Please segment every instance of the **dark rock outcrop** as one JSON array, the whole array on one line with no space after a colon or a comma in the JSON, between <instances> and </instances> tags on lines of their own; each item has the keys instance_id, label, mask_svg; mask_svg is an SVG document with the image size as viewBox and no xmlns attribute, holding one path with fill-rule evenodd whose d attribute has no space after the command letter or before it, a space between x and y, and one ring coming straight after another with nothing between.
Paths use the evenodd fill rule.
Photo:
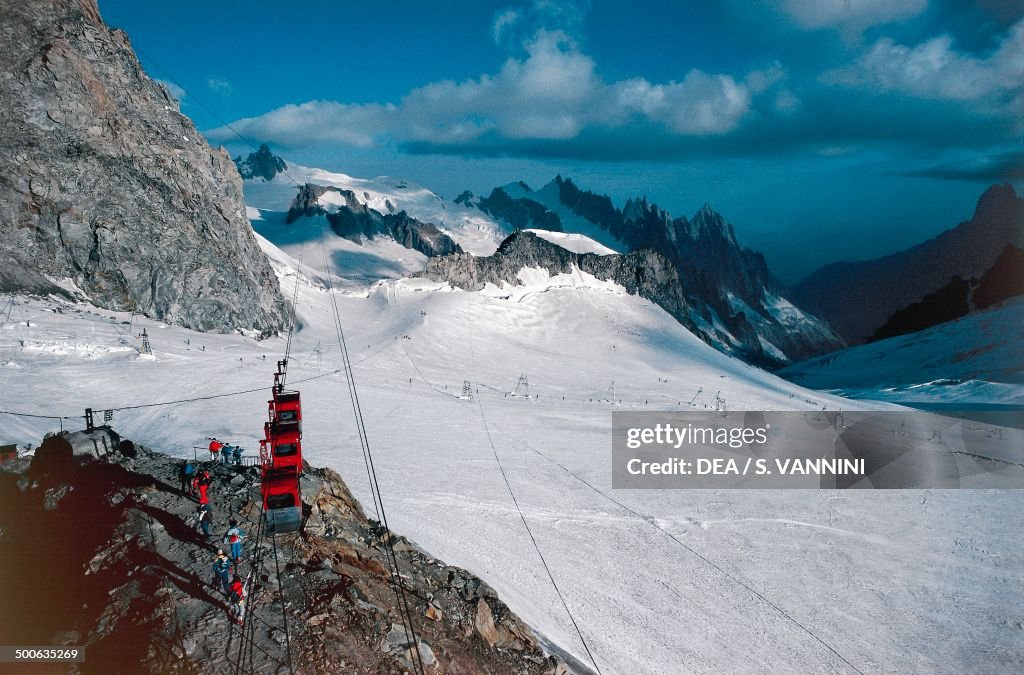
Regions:
<instances>
[{"instance_id":1,"label":"dark rock outcrop","mask_svg":"<svg viewBox=\"0 0 1024 675\"><path fill-rule=\"evenodd\" d=\"M974 306L978 309L984 309L1014 297L1024 295L1024 249L1008 244L994 264L980 279L971 299Z\"/></svg>"},{"instance_id":2,"label":"dark rock outcrop","mask_svg":"<svg viewBox=\"0 0 1024 675\"><path fill-rule=\"evenodd\" d=\"M776 367L782 363L777 354L767 351L762 345L760 335L769 341L785 339L784 328L777 329L779 333L747 317L744 312L729 312L718 318L730 335L724 335L711 325L711 317L707 306L694 306L676 268L665 256L650 250L640 250L621 255L577 254L547 241L530 232L519 231L508 237L491 257L477 257L467 253L434 258L428 261L423 276L468 290L479 289L484 283L519 285L518 273L525 267L543 268L553 274L569 274L576 268L601 280L616 282L630 293L652 301L709 344L761 366Z\"/></svg>"},{"instance_id":3,"label":"dark rock outcrop","mask_svg":"<svg viewBox=\"0 0 1024 675\"><path fill-rule=\"evenodd\" d=\"M146 76L124 32L110 29L100 19L95 0L27 0L5 4L0 16L0 146L0 291L72 294L72 284L96 305L110 309L131 310L200 330L252 329L266 334L281 328L286 311L276 279L246 220L240 177L225 151L211 149L164 88Z\"/></svg>"},{"instance_id":4,"label":"dark rock outcrop","mask_svg":"<svg viewBox=\"0 0 1024 675\"><path fill-rule=\"evenodd\" d=\"M475 196L471 191L466 190L456 197L454 201L455 204L471 207L478 205L478 201Z\"/></svg>"},{"instance_id":5,"label":"dark rock outcrop","mask_svg":"<svg viewBox=\"0 0 1024 675\"><path fill-rule=\"evenodd\" d=\"M562 226L559 217L545 206L533 200L522 198L512 198L501 188L495 188L488 197L479 199L476 204L477 208L497 219L505 222L516 229L542 229L554 231L562 231Z\"/></svg>"},{"instance_id":6,"label":"dark rock outcrop","mask_svg":"<svg viewBox=\"0 0 1024 675\"><path fill-rule=\"evenodd\" d=\"M956 276L940 289L927 295L921 300L897 311L873 334L869 342L919 331L963 317L975 311L982 310L1016 296L1024 295L1024 250L1008 244L991 268L978 279L963 279Z\"/></svg>"},{"instance_id":7,"label":"dark rock outcrop","mask_svg":"<svg viewBox=\"0 0 1024 675\"><path fill-rule=\"evenodd\" d=\"M219 673L237 670L240 630L231 623L226 599L213 582L212 562L229 517L238 518L247 535L239 574L251 581L247 603L257 672L287 672L289 648L295 673L415 673L413 650L418 651L427 673L534 675L565 673L563 661L544 655L534 632L513 614L488 585L464 569L448 566L366 517L337 472L306 467L302 481L304 532L254 542L259 514L258 469L210 464L214 541L207 540L196 528L195 503L178 490L181 461L140 447L133 458L117 452L93 456L19 458L0 463L0 561L4 572L0 577L5 612L0 613L0 634L17 645L84 645L87 657L75 673ZM417 643L409 644L393 587L385 541L390 539L399 562ZM258 544L266 554L254 555Z\"/></svg>"},{"instance_id":8,"label":"dark rock outcrop","mask_svg":"<svg viewBox=\"0 0 1024 675\"><path fill-rule=\"evenodd\" d=\"M1024 247L1024 199L1019 198L1010 184L991 186L980 198L972 218L912 248L874 260L832 263L815 271L790 290L797 303L827 320L851 344L859 344L867 340L897 311L938 290L953 277L964 279L977 278L992 266L1008 244Z\"/></svg>"},{"instance_id":9,"label":"dark rock outcrop","mask_svg":"<svg viewBox=\"0 0 1024 675\"><path fill-rule=\"evenodd\" d=\"M333 231L340 236L360 244L363 237L390 236L405 247L418 251L429 257L463 252L461 247L432 223L423 222L411 217L404 211L382 214L361 202L353 191L331 186L304 184L299 190L291 205L285 221L289 225L299 218L321 215L325 216ZM326 208L319 199L331 191L339 195L343 204L330 203L330 208Z\"/></svg>"},{"instance_id":10,"label":"dark rock outcrop","mask_svg":"<svg viewBox=\"0 0 1024 675\"><path fill-rule=\"evenodd\" d=\"M652 251L638 251L625 255L605 255L573 253L530 232L519 231L507 238L491 257L479 257L464 253L430 259L421 275L437 281L444 281L463 289L476 290L486 283L499 284L504 282L516 285L520 283L516 275L525 267L537 267L545 269L552 274L571 274L574 267L599 279L613 281L624 287L629 293L641 296L656 303L689 328L696 331L696 327L690 319L690 309L676 272L670 262L659 254Z\"/></svg>"},{"instance_id":11,"label":"dark rock outcrop","mask_svg":"<svg viewBox=\"0 0 1024 675\"><path fill-rule=\"evenodd\" d=\"M920 331L967 315L971 310L970 298L973 284L969 281L956 277L940 289L927 295L921 300L895 312L871 337L869 342Z\"/></svg>"},{"instance_id":12,"label":"dark rock outcrop","mask_svg":"<svg viewBox=\"0 0 1024 675\"><path fill-rule=\"evenodd\" d=\"M272 154L267 144L261 144L255 153L250 153L244 161L240 155L233 160L242 179L251 179L260 178L265 181L270 181L277 175L287 171L287 165L283 159Z\"/></svg>"}]
</instances>

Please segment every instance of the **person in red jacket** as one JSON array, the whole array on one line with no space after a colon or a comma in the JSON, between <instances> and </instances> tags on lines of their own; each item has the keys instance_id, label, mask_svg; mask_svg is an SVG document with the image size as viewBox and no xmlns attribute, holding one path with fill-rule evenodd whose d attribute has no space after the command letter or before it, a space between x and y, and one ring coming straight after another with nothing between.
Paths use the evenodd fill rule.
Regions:
<instances>
[{"instance_id":1,"label":"person in red jacket","mask_svg":"<svg viewBox=\"0 0 1024 675\"><path fill-rule=\"evenodd\" d=\"M209 445L210 460L216 462L219 458L219 454L223 445L220 441L213 437Z\"/></svg>"},{"instance_id":2,"label":"person in red jacket","mask_svg":"<svg viewBox=\"0 0 1024 675\"><path fill-rule=\"evenodd\" d=\"M208 470L204 470L198 474L194 482L194 487L199 495L199 505L209 504L208 489L212 482L212 479Z\"/></svg>"},{"instance_id":3,"label":"person in red jacket","mask_svg":"<svg viewBox=\"0 0 1024 675\"><path fill-rule=\"evenodd\" d=\"M240 625L244 623L245 605L245 593L244 584L240 576L235 573L230 586L230 595L232 615L236 623Z\"/></svg>"}]
</instances>

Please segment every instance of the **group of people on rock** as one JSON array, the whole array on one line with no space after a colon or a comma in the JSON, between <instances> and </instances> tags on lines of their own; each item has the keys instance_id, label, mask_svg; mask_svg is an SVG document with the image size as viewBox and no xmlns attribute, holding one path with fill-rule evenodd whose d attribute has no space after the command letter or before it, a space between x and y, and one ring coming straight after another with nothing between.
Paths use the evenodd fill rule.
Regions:
<instances>
[{"instance_id":1,"label":"group of people on rock","mask_svg":"<svg viewBox=\"0 0 1024 675\"><path fill-rule=\"evenodd\" d=\"M242 561L243 545L246 535L235 518L230 518L222 540L223 547L218 549L212 566L213 574L212 585L218 588L228 598L233 619L239 624L244 623L246 594L244 581L238 572L238 566ZM209 489L212 483L211 471L187 459L182 465L180 473L181 492L198 503L196 510L198 526L204 537L209 540L213 516L210 504ZM225 458L232 446L225 445L216 439L212 439L209 448L211 460L217 462L221 452ZM234 450L238 453L235 463L240 464L241 449L235 446Z\"/></svg>"},{"instance_id":2,"label":"group of people on rock","mask_svg":"<svg viewBox=\"0 0 1024 675\"><path fill-rule=\"evenodd\" d=\"M241 465L243 450L240 446L223 443L216 438L212 438L209 447L210 457L210 461L215 462L220 462L227 464Z\"/></svg>"}]
</instances>

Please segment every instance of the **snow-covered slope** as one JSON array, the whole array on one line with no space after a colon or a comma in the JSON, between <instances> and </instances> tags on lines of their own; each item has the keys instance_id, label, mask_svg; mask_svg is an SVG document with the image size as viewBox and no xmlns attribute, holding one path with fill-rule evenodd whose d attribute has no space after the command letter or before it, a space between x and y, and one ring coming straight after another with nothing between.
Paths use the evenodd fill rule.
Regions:
<instances>
[{"instance_id":1,"label":"snow-covered slope","mask_svg":"<svg viewBox=\"0 0 1024 675\"><path fill-rule=\"evenodd\" d=\"M409 181L383 176L371 179L356 178L348 175L289 163L285 172L278 174L270 181L257 178L244 180L244 195L247 206L266 211L287 212L297 190L297 184L309 183L326 186L333 186L353 191L364 205L385 214L403 210L417 220L433 223L460 244L464 250L479 255L490 255L510 231L479 210L445 200L429 190Z\"/></svg>"},{"instance_id":2,"label":"snow-covered slope","mask_svg":"<svg viewBox=\"0 0 1024 675\"><path fill-rule=\"evenodd\" d=\"M611 255L617 252L582 234L559 232L553 232L545 230L528 229L524 231L530 232L569 251L582 254L589 253L594 253L598 255Z\"/></svg>"},{"instance_id":3,"label":"snow-covered slope","mask_svg":"<svg viewBox=\"0 0 1024 675\"><path fill-rule=\"evenodd\" d=\"M779 372L785 377L804 386L831 391L855 398L881 399L912 404L1002 404L1024 405L1024 298L1018 298L986 310L918 332L855 347L793 365Z\"/></svg>"},{"instance_id":4,"label":"snow-covered slope","mask_svg":"<svg viewBox=\"0 0 1024 675\"><path fill-rule=\"evenodd\" d=\"M620 210L608 196L580 189L570 180L558 176L537 191L518 181L494 189L488 197L460 196L459 201L474 206L502 222L522 227L582 235L612 252L652 250L664 256L674 267L691 312L686 322L710 344L723 351L764 367L776 367L841 348L843 344L827 324L780 297L781 289L772 276L762 255L739 244L732 226L706 203L692 218L675 217L644 198L628 200Z\"/></svg>"},{"instance_id":5,"label":"snow-covered slope","mask_svg":"<svg viewBox=\"0 0 1024 675\"><path fill-rule=\"evenodd\" d=\"M304 217L290 224L285 224L285 211L258 211L257 218L250 217L253 228L271 259L280 266L298 266L308 275L324 284L322 273L324 267L323 252L316 243L322 238L332 270L344 270L344 276L339 277L339 285L345 287L364 286L378 280L399 278L413 274L424 268L426 257L417 251L403 246L390 237L366 238L357 243L334 234L324 215ZM272 240L277 246L267 246ZM281 256L282 251L292 256Z\"/></svg>"},{"instance_id":6,"label":"snow-covered slope","mask_svg":"<svg viewBox=\"0 0 1024 675\"><path fill-rule=\"evenodd\" d=\"M585 652L533 549L495 461L496 451L539 546L604 673L847 671L830 647L862 671L1012 670L1019 664L1020 608L1024 602L1024 560L1019 545L1024 523L1004 515L1020 511L1023 496L1015 491L611 491L609 482L611 410L670 410L707 405L718 391L732 410L872 407L804 389L711 349L653 304L586 275L524 270L521 285L464 292L426 280L393 279L362 286L349 280L337 294L390 524L447 562L469 568L493 585L516 612L560 647L586 662ZM192 402L114 412L114 425L133 439L185 456L209 434L240 443L251 453L262 428L271 372L284 347L283 337L257 342L240 335L206 335L141 319L91 308L19 298L0 334L5 408L72 417L88 405L96 409L191 398ZM372 504L342 376L316 229L265 247L289 297L298 279L298 330L295 335L288 383L302 390L304 405L304 451L311 462L339 469L363 504ZM3 442L35 442L58 421L0 415ZM150 335L156 357L145 359L129 350L143 326ZM529 395L510 396L522 374L529 378ZM802 630L764 600L768 599L808 630ZM254 393L212 398L216 394L262 388ZM468 380L475 400L460 398ZM758 590L762 600L725 573Z\"/></svg>"}]
</instances>

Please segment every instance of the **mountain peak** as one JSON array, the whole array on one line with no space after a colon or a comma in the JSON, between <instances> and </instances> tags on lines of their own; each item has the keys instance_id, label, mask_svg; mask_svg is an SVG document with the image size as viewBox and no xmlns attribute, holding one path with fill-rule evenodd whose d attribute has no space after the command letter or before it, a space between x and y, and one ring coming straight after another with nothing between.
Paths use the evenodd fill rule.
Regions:
<instances>
[{"instance_id":1,"label":"mountain peak","mask_svg":"<svg viewBox=\"0 0 1024 675\"><path fill-rule=\"evenodd\" d=\"M261 178L265 181L270 181L277 175L287 170L287 164L282 159L271 152L266 143L260 145L255 153L250 153L246 159L242 160L241 156L236 157L234 161L242 178L246 179Z\"/></svg>"},{"instance_id":2,"label":"mountain peak","mask_svg":"<svg viewBox=\"0 0 1024 675\"><path fill-rule=\"evenodd\" d=\"M1009 183L993 184L980 196L975 209L974 220L987 219L1005 214L1009 214L1019 207L1019 199L1013 186Z\"/></svg>"}]
</instances>

